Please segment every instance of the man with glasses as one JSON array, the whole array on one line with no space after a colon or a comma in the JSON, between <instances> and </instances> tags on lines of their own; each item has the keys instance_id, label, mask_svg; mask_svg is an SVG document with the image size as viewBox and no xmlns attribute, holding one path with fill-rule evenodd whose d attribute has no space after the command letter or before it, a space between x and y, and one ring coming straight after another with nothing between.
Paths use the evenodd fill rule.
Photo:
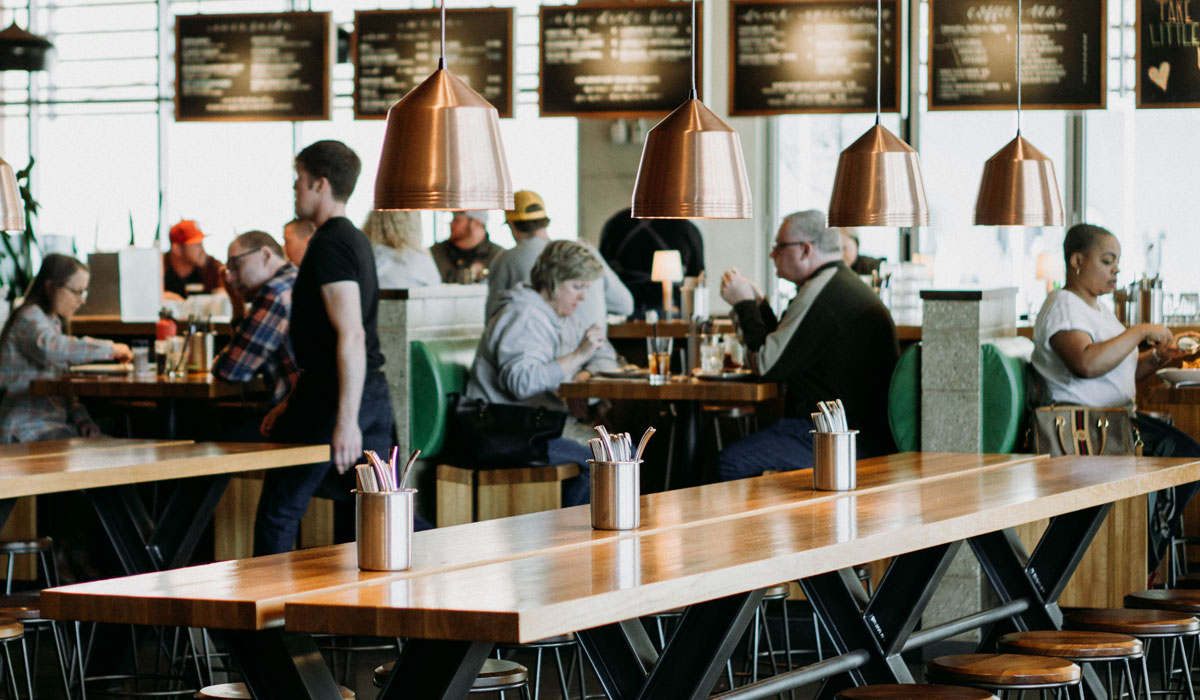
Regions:
<instances>
[{"instance_id":1,"label":"man with glasses","mask_svg":"<svg viewBox=\"0 0 1200 700\"><path fill-rule=\"evenodd\" d=\"M797 284L796 294L778 321L761 291L735 269L727 270L722 277L721 297L732 305L747 348L757 354L757 369L764 379L787 384L785 417L770 427L730 446L719 455L718 470L723 480L755 476L767 469L784 471L812 467L811 413L816 412L818 401L843 400L850 429L860 431L857 440L858 457L887 454L895 450L887 418L887 396L891 375L899 354L895 327L888 311L876 295L842 260L841 231L826 226L824 212L809 210L791 214L784 219L770 254L779 277Z\"/></svg>"},{"instance_id":2,"label":"man with glasses","mask_svg":"<svg viewBox=\"0 0 1200 700\"><path fill-rule=\"evenodd\" d=\"M232 326L233 330L231 341L214 361L212 372L214 376L232 382L247 382L261 372L272 394L271 405L275 406L288 395L299 374L288 335L292 301L292 292L298 269L287 260L281 247L269 234L261 231L250 231L237 237L228 247L228 261L223 274L223 282L233 306ZM252 435L259 427L256 421ZM251 300L247 308L246 297Z\"/></svg>"}]
</instances>

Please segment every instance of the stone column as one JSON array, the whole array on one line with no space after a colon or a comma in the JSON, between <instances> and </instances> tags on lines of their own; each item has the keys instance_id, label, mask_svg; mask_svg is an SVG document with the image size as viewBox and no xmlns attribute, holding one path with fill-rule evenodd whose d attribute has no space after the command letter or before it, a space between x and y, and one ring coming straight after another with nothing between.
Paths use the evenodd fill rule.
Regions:
<instances>
[{"instance_id":1,"label":"stone column","mask_svg":"<svg viewBox=\"0 0 1200 700\"><path fill-rule=\"evenodd\" d=\"M921 451L977 453L982 450L982 368L980 346L994 339L1016 335L1016 288L980 290L922 290L923 316L921 351ZM993 602L992 592L969 547L964 546L950 566L925 615L926 625L936 624L974 613ZM961 641L978 641L976 630L953 639Z\"/></svg>"}]
</instances>

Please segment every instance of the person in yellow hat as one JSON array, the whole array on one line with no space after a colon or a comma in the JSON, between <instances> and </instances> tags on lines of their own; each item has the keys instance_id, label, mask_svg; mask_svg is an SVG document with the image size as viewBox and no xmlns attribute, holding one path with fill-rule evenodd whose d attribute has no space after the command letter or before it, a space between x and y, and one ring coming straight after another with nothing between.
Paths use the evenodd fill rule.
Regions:
<instances>
[{"instance_id":1,"label":"person in yellow hat","mask_svg":"<svg viewBox=\"0 0 1200 700\"><path fill-rule=\"evenodd\" d=\"M488 279L489 288L485 318L490 318L500 307L505 299L505 293L522 283L528 283L534 262L550 241L548 229L550 222L542 196L530 190L521 190L514 194L514 209L506 211L505 215L516 244L514 248L503 253L492 263ZM603 266L603 276L590 287L576 314L587 327L597 323L604 327L607 314L627 316L633 312L633 297L615 273L592 246L584 244Z\"/></svg>"}]
</instances>

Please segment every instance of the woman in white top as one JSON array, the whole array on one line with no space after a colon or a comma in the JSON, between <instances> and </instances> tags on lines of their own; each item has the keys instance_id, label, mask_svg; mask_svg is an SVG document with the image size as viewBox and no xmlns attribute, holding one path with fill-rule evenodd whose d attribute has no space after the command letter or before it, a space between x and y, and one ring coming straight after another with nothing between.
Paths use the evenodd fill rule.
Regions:
<instances>
[{"instance_id":1,"label":"woman in white top","mask_svg":"<svg viewBox=\"0 0 1200 700\"><path fill-rule=\"evenodd\" d=\"M441 284L442 280L432 256L423 245L419 213L412 211L373 210L368 215L363 225L363 232L372 244L380 289L409 289L415 287Z\"/></svg>"},{"instance_id":2,"label":"woman in white top","mask_svg":"<svg viewBox=\"0 0 1200 700\"><path fill-rule=\"evenodd\" d=\"M1048 296L1035 322L1032 364L1047 384L1050 402L1094 406L1122 406L1135 410L1136 382L1173 360L1189 354L1178 349L1178 339L1160 324L1138 324L1125 329L1108 307L1099 303L1099 297L1115 291L1122 247L1116 237L1104 228L1080 223L1067 231L1063 246L1067 270L1065 286ZM1191 437L1160 420L1138 413L1133 417L1144 443L1144 453L1163 456L1200 457L1200 445ZM1151 527L1150 570L1154 571L1165 547L1169 530L1200 485L1192 483L1178 488L1173 496L1168 491L1157 494ZM1163 525L1156 534L1154 521ZM1144 343L1150 349L1138 351Z\"/></svg>"}]
</instances>

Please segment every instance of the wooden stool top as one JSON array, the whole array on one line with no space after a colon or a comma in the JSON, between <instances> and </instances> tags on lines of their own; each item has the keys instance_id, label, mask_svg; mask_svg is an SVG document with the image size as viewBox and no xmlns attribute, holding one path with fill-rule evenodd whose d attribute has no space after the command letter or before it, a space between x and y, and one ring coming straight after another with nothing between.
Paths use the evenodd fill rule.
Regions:
<instances>
[{"instance_id":1,"label":"wooden stool top","mask_svg":"<svg viewBox=\"0 0 1200 700\"><path fill-rule=\"evenodd\" d=\"M490 658L486 658L479 674L473 684L472 690L505 687L526 682L528 677L528 671L524 666L512 661ZM394 662L388 662L374 669L374 684L382 688L393 671Z\"/></svg>"},{"instance_id":2,"label":"wooden stool top","mask_svg":"<svg viewBox=\"0 0 1200 700\"><path fill-rule=\"evenodd\" d=\"M1081 608L1064 613L1064 627L1070 628L1127 634L1139 637L1189 635L1200 633L1200 620L1188 614L1173 611L1129 608L1123 609Z\"/></svg>"},{"instance_id":3,"label":"wooden stool top","mask_svg":"<svg viewBox=\"0 0 1200 700\"><path fill-rule=\"evenodd\" d=\"M1164 590L1154 589L1140 591L1126 595L1123 602L1127 608L1135 608L1167 610L1192 614L1200 614L1200 591L1175 589Z\"/></svg>"},{"instance_id":4,"label":"wooden stool top","mask_svg":"<svg viewBox=\"0 0 1200 700\"><path fill-rule=\"evenodd\" d=\"M23 634L24 629L22 623L11 618L6 618L0 617L0 641L9 640L20 638Z\"/></svg>"},{"instance_id":5,"label":"wooden stool top","mask_svg":"<svg viewBox=\"0 0 1200 700\"><path fill-rule=\"evenodd\" d=\"M229 683L207 686L198 691L194 697L198 699L219 700L251 700L251 696L245 683L237 683ZM338 686L343 700L353 700L356 696L355 692L343 686Z\"/></svg>"},{"instance_id":6,"label":"wooden stool top","mask_svg":"<svg viewBox=\"0 0 1200 700\"><path fill-rule=\"evenodd\" d=\"M1017 654L964 654L939 657L929 662L927 666L931 676L937 676L938 680L997 685L1026 686L1030 685L1073 684L1080 679L1080 667L1069 660L1051 657Z\"/></svg>"},{"instance_id":7,"label":"wooden stool top","mask_svg":"<svg viewBox=\"0 0 1200 700\"><path fill-rule=\"evenodd\" d=\"M765 589L764 594L764 600L774 600L787 598L790 593L790 589L788 583L782 583Z\"/></svg>"},{"instance_id":8,"label":"wooden stool top","mask_svg":"<svg viewBox=\"0 0 1200 700\"><path fill-rule=\"evenodd\" d=\"M1200 573L1193 572L1177 576L1173 588L1182 589L1200 589Z\"/></svg>"},{"instance_id":9,"label":"wooden stool top","mask_svg":"<svg viewBox=\"0 0 1200 700\"><path fill-rule=\"evenodd\" d=\"M5 596L0 596L0 617L26 621L46 619L41 615L39 596L36 592L32 594L20 594Z\"/></svg>"},{"instance_id":10,"label":"wooden stool top","mask_svg":"<svg viewBox=\"0 0 1200 700\"><path fill-rule=\"evenodd\" d=\"M0 541L0 555L25 554L31 554L43 551L50 551L53 547L53 540L48 537L39 537L39 538L27 540L18 540Z\"/></svg>"},{"instance_id":11,"label":"wooden stool top","mask_svg":"<svg viewBox=\"0 0 1200 700\"><path fill-rule=\"evenodd\" d=\"M849 688L837 693L834 700L997 700L993 694L981 689L959 686L931 684L880 684Z\"/></svg>"},{"instance_id":12,"label":"wooden stool top","mask_svg":"<svg viewBox=\"0 0 1200 700\"><path fill-rule=\"evenodd\" d=\"M1040 630L1006 634L999 639L997 647L1001 653L1028 654L1062 657L1072 659L1139 657L1143 651L1142 642L1129 635L1106 632L1067 630Z\"/></svg>"}]
</instances>

